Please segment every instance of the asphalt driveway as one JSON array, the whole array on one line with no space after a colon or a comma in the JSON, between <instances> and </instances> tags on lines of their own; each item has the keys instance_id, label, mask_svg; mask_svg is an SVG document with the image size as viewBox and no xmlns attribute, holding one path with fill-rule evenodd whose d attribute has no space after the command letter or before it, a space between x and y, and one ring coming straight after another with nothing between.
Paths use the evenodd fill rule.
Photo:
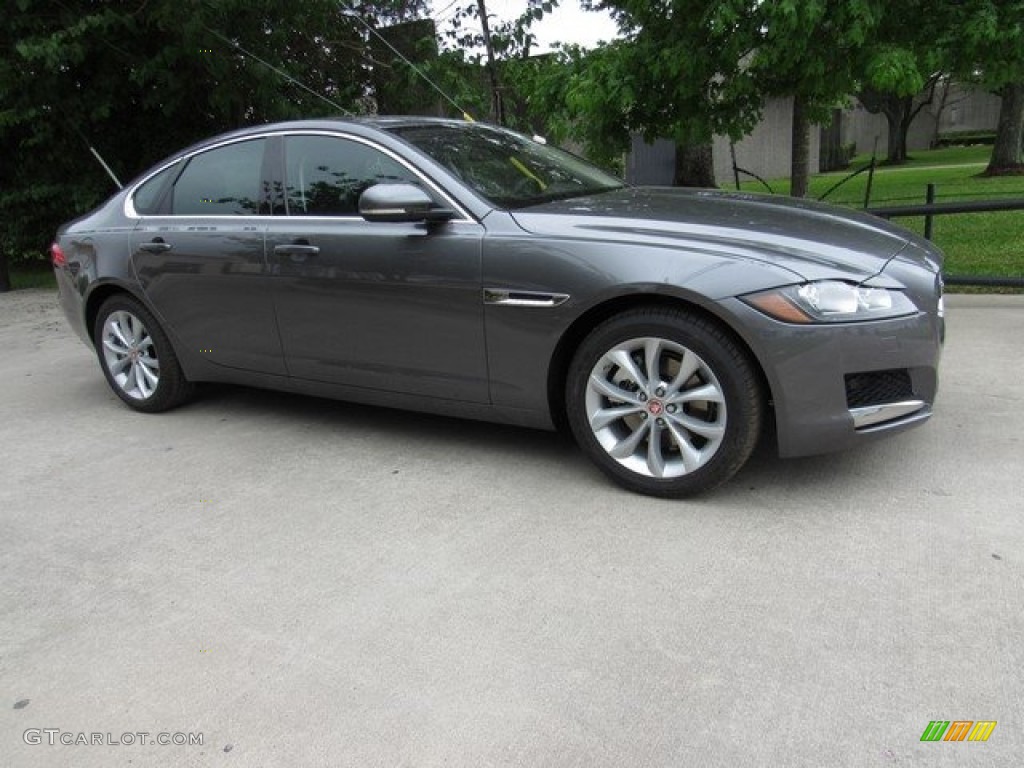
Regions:
<instances>
[{"instance_id":1,"label":"asphalt driveway","mask_svg":"<svg viewBox=\"0 0 1024 768\"><path fill-rule=\"evenodd\" d=\"M14 766L785 766L1018 766L1024 750L1024 297L951 296L938 411L928 426L868 448L839 455L782 462L763 449L730 485L697 501L673 502L633 496L612 486L557 435L228 387L209 388L193 405L158 417L133 413L109 392L93 356L66 327L52 292L0 294L0 764ZM998 722L987 742L920 742L933 720Z\"/></svg>"}]
</instances>

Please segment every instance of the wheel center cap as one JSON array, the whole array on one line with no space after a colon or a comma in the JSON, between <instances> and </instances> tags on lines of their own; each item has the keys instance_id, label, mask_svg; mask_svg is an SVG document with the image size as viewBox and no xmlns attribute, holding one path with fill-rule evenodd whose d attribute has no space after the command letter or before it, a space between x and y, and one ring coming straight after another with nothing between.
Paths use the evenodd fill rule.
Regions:
<instances>
[{"instance_id":1,"label":"wheel center cap","mask_svg":"<svg viewBox=\"0 0 1024 768\"><path fill-rule=\"evenodd\" d=\"M656 399L648 400L646 407L649 413L654 416L660 416L664 409L664 407L661 401Z\"/></svg>"}]
</instances>

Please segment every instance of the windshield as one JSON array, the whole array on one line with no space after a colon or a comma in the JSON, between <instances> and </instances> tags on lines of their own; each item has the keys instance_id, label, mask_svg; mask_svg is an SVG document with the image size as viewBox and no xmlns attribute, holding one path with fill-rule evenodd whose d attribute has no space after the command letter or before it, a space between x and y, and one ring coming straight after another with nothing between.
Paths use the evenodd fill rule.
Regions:
<instances>
[{"instance_id":1,"label":"windshield","mask_svg":"<svg viewBox=\"0 0 1024 768\"><path fill-rule=\"evenodd\" d=\"M431 157L458 177L471 188L498 208L517 209L552 201L585 196L621 188L623 182L568 153L508 131L476 124L457 125L432 124L409 126L397 126L389 129Z\"/></svg>"}]
</instances>

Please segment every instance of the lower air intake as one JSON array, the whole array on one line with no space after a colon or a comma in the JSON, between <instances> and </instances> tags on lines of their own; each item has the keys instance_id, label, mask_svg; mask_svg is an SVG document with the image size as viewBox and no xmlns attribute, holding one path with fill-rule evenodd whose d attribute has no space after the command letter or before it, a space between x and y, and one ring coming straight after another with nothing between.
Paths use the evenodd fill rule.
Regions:
<instances>
[{"instance_id":1,"label":"lower air intake","mask_svg":"<svg viewBox=\"0 0 1024 768\"><path fill-rule=\"evenodd\" d=\"M903 401L915 398L910 375L908 369L893 369L895 370L878 371L848 374L845 377L846 394L848 407L855 408Z\"/></svg>"}]
</instances>

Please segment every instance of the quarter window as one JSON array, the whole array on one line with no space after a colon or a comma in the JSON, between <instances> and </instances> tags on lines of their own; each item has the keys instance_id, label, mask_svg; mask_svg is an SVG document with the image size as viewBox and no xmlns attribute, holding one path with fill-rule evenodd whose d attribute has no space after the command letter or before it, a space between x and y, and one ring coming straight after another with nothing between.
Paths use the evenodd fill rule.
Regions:
<instances>
[{"instance_id":1,"label":"quarter window","mask_svg":"<svg viewBox=\"0 0 1024 768\"><path fill-rule=\"evenodd\" d=\"M175 215L253 215L266 212L266 206L260 204L266 197L261 184L265 139L257 139L223 146L192 157L174 186L172 207Z\"/></svg>"},{"instance_id":2,"label":"quarter window","mask_svg":"<svg viewBox=\"0 0 1024 768\"><path fill-rule=\"evenodd\" d=\"M139 186L134 195L133 204L136 212L145 215L151 215L159 212L161 202L165 197L165 191L170 181L180 168L180 163L175 163L161 171Z\"/></svg>"},{"instance_id":3,"label":"quarter window","mask_svg":"<svg viewBox=\"0 0 1024 768\"><path fill-rule=\"evenodd\" d=\"M402 165L379 150L358 142L335 137L311 135L287 137L285 141L286 165L286 198L287 214L294 216L357 216L359 197L365 189L379 183L409 182L418 183L418 179Z\"/></svg>"}]
</instances>

